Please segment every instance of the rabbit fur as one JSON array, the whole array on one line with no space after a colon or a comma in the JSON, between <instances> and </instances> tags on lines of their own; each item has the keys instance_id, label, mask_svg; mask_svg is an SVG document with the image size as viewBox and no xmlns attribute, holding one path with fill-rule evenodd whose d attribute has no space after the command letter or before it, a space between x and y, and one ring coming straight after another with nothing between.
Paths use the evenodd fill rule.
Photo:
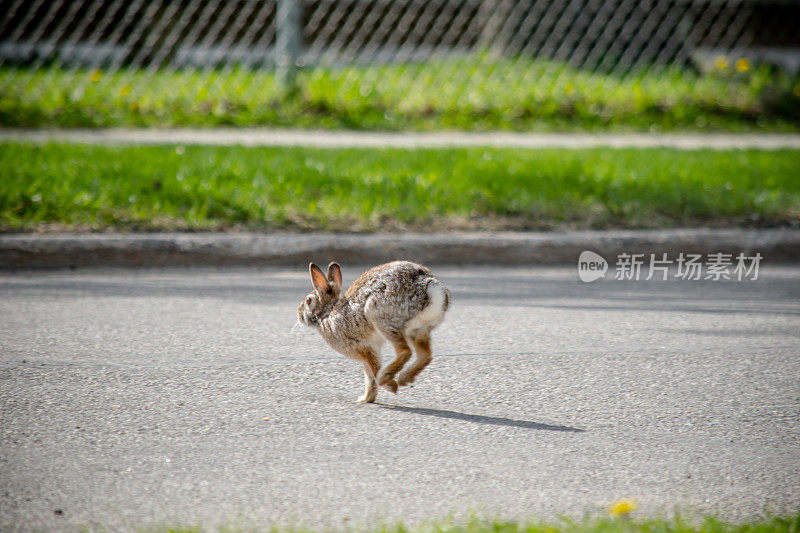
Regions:
<instances>
[{"instance_id":1,"label":"rabbit fur","mask_svg":"<svg viewBox=\"0 0 800 533\"><path fill-rule=\"evenodd\" d=\"M379 385L394 393L402 386L412 383L420 372L430 363L432 357L430 339L431 330L441 323L450 303L450 292L425 266L406 261L396 261L374 267L363 274L341 295L342 277L340 266L335 262L330 264L326 274L313 262L309 266L313 290L298 307L298 319L301 324L314 328L332 348L346 356L364 364L365 391L358 403L370 403L375 401ZM387 340L392 344L396 353L395 359L382 370L379 355L380 348ZM412 365L400 372L412 356L412 346L416 356Z\"/></svg>"}]
</instances>

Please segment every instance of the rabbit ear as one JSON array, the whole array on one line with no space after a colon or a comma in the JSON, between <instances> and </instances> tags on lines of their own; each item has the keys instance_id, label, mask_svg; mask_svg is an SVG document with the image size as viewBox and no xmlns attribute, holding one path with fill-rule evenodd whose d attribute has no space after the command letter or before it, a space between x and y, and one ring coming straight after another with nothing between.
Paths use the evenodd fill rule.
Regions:
<instances>
[{"instance_id":1,"label":"rabbit ear","mask_svg":"<svg viewBox=\"0 0 800 533\"><path fill-rule=\"evenodd\" d=\"M314 263L312 261L309 266L312 284L320 293L325 291L328 286L328 281L325 276L324 272Z\"/></svg>"},{"instance_id":2,"label":"rabbit ear","mask_svg":"<svg viewBox=\"0 0 800 533\"><path fill-rule=\"evenodd\" d=\"M328 267L327 279L334 287L337 291L341 289L342 283L342 275L340 267L338 263L332 262Z\"/></svg>"}]
</instances>

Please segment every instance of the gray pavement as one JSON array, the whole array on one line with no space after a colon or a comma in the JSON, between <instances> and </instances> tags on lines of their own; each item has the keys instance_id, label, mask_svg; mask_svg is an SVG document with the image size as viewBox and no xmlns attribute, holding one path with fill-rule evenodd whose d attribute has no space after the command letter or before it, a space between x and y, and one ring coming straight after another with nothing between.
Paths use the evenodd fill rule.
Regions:
<instances>
[{"instance_id":1,"label":"gray pavement","mask_svg":"<svg viewBox=\"0 0 800 533\"><path fill-rule=\"evenodd\" d=\"M649 148L664 147L682 149L800 149L800 135L795 134L659 133L526 133L504 132L375 132L310 130L277 130L261 128L165 129L0 129L0 141L9 140L35 142L62 141L93 144L184 144L270 146L307 146L325 148L364 148L369 147L418 148L486 146L512 148L581 148L602 147L625 148Z\"/></svg>"},{"instance_id":2,"label":"gray pavement","mask_svg":"<svg viewBox=\"0 0 800 533\"><path fill-rule=\"evenodd\" d=\"M320 529L405 520L410 523L472 512L518 518L597 513L617 497L637 498L642 516L663 512L718 513L732 521L800 509L800 266L763 266L758 281L578 281L575 268L436 267L435 271L453 291L453 307L434 337L435 360L414 385L395 396L381 390L377 405L355 405L363 384L360 366L334 353L318 338L294 327L296 307L309 286L303 269L160 269L0 273L0 530L132 529L160 525L238 525L305 524ZM359 271L345 264L346 283Z\"/></svg>"}]
</instances>

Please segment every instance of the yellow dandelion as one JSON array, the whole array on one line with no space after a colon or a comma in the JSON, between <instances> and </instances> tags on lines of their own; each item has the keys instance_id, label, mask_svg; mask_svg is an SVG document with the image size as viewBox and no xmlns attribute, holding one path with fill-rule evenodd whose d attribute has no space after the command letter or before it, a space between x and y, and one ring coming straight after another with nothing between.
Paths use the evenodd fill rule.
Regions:
<instances>
[{"instance_id":1,"label":"yellow dandelion","mask_svg":"<svg viewBox=\"0 0 800 533\"><path fill-rule=\"evenodd\" d=\"M638 503L634 499L625 498L616 501L610 505L608 510L611 517L626 516L630 513L638 508Z\"/></svg>"},{"instance_id":2,"label":"yellow dandelion","mask_svg":"<svg viewBox=\"0 0 800 533\"><path fill-rule=\"evenodd\" d=\"M568 95L575 93L575 89L574 85L570 82L571 83L567 83L565 87L565 93Z\"/></svg>"},{"instance_id":3,"label":"yellow dandelion","mask_svg":"<svg viewBox=\"0 0 800 533\"><path fill-rule=\"evenodd\" d=\"M119 93L122 96L126 96L131 93L132 87L128 84L121 86Z\"/></svg>"},{"instance_id":4,"label":"yellow dandelion","mask_svg":"<svg viewBox=\"0 0 800 533\"><path fill-rule=\"evenodd\" d=\"M89 77L91 82L95 83L101 80L102 76L102 72L99 70L94 70L90 73Z\"/></svg>"},{"instance_id":5,"label":"yellow dandelion","mask_svg":"<svg viewBox=\"0 0 800 533\"><path fill-rule=\"evenodd\" d=\"M735 63L735 69L739 72L744 72L750 69L751 65L748 59L744 58L739 58Z\"/></svg>"},{"instance_id":6,"label":"yellow dandelion","mask_svg":"<svg viewBox=\"0 0 800 533\"><path fill-rule=\"evenodd\" d=\"M729 66L729 62L727 57L725 56L717 56L714 61L714 64L717 69L721 70L725 69Z\"/></svg>"}]
</instances>

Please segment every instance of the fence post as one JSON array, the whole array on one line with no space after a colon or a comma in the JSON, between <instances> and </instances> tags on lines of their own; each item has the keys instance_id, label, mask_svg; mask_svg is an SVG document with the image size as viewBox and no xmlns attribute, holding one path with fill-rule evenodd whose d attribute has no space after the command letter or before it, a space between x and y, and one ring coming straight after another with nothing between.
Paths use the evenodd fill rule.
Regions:
<instances>
[{"instance_id":1,"label":"fence post","mask_svg":"<svg viewBox=\"0 0 800 533\"><path fill-rule=\"evenodd\" d=\"M482 28L479 40L479 47L490 52L495 59L499 59L503 54L508 44L509 35L504 35L504 27L508 20L514 7L514 2L511 0L485 0L480 4L479 13L479 18Z\"/></svg>"},{"instance_id":2,"label":"fence post","mask_svg":"<svg viewBox=\"0 0 800 533\"><path fill-rule=\"evenodd\" d=\"M277 27L276 44L276 75L280 89L286 93L293 93L296 89L297 60L300 52L302 35L301 5L299 0L277 0L276 23Z\"/></svg>"}]
</instances>

